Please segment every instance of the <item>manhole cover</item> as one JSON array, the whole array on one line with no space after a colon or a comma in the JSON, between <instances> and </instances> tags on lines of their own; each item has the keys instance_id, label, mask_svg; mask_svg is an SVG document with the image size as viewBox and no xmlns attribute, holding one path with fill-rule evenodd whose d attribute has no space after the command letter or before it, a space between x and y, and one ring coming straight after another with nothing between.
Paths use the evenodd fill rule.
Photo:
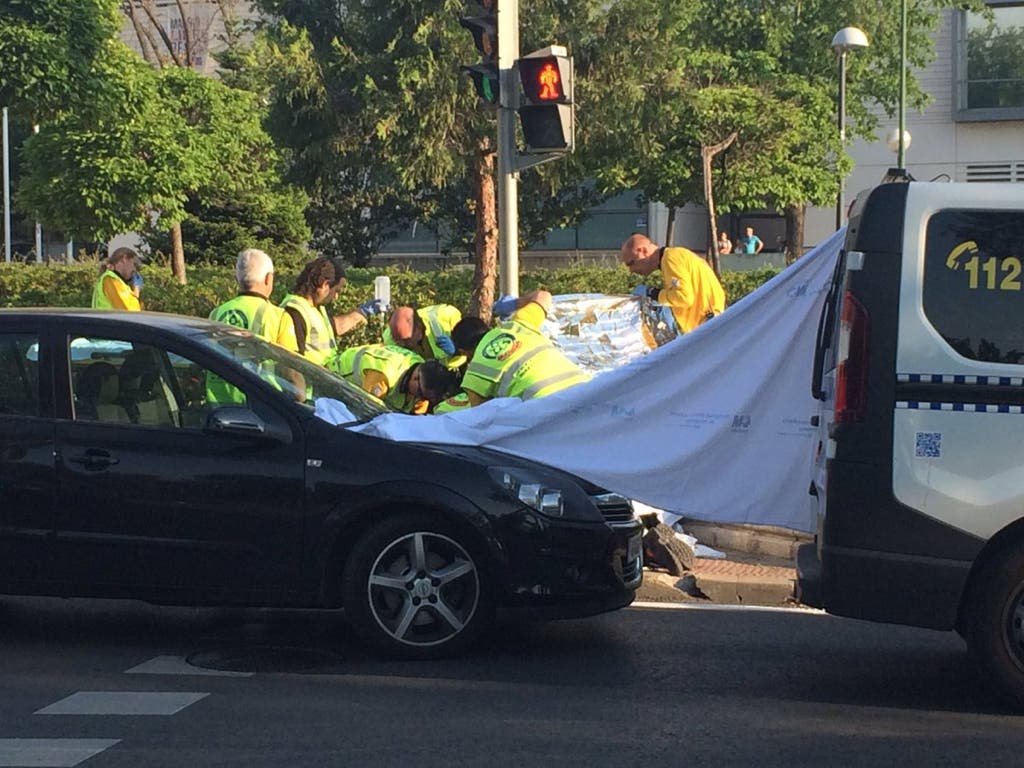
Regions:
<instances>
[{"instance_id":1,"label":"manhole cover","mask_svg":"<svg viewBox=\"0 0 1024 768\"><path fill-rule=\"evenodd\" d=\"M223 671L264 673L269 672L311 674L333 674L340 673L344 658L340 655L329 651L297 647L275 646L246 646L237 648L219 649L198 652L188 656L185 660L191 665L202 668Z\"/></svg>"}]
</instances>

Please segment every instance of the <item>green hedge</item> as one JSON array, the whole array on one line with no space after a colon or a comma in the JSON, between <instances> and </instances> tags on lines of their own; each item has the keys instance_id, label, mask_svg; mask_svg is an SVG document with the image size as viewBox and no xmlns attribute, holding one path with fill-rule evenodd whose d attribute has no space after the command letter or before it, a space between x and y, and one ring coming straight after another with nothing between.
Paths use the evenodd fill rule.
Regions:
<instances>
[{"instance_id":1,"label":"green hedge","mask_svg":"<svg viewBox=\"0 0 1024 768\"><path fill-rule=\"evenodd\" d=\"M472 270L463 268L423 272L389 266L385 269L353 268L348 270L348 284L333 308L335 312L348 311L372 296L374 277L382 273L391 277L392 304L424 306L436 303L448 303L463 309L468 306L471 290ZM92 288L99 272L96 262L70 265L43 265L31 263L0 264L0 307L44 306L86 307L90 304ZM233 271L225 267L191 266L188 270L188 285L178 286L166 266L142 265L141 272L146 281L141 295L146 309L205 317L216 306L235 294ZM554 294L586 293L627 294L641 281L622 267L574 266L560 269L543 269L524 273L520 280L521 292L543 287ZM775 268L723 273L723 282L729 303L733 303L778 273ZM383 325L381 318L374 318L370 324L349 334L345 340L352 344L364 343L378 337ZM273 298L278 302L293 284L297 271L278 272ZM656 273L649 281L655 285L659 279Z\"/></svg>"}]
</instances>

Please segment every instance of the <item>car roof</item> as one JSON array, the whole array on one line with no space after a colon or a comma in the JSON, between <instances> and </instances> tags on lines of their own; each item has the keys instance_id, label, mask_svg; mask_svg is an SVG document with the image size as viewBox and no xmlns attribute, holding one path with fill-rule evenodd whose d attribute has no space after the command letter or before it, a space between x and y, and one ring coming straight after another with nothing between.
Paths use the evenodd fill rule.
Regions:
<instances>
[{"instance_id":1,"label":"car roof","mask_svg":"<svg viewBox=\"0 0 1024 768\"><path fill-rule=\"evenodd\" d=\"M41 320L58 323L64 319L114 321L120 325L139 327L189 335L193 333L217 329L221 324L203 318L168 313L74 308L42 308L0 308L0 324L6 319L20 319Z\"/></svg>"}]
</instances>

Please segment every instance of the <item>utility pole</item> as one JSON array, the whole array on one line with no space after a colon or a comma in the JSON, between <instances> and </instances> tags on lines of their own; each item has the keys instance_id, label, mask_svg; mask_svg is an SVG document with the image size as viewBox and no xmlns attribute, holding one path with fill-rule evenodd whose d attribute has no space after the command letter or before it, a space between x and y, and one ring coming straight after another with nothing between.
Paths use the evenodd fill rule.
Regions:
<instances>
[{"instance_id":1,"label":"utility pole","mask_svg":"<svg viewBox=\"0 0 1024 768\"><path fill-rule=\"evenodd\" d=\"M10 158L9 135L8 107L2 107L2 138L3 160L3 185L4 219L5 262L10 264L12 257L11 228L10 174Z\"/></svg>"},{"instance_id":2,"label":"utility pole","mask_svg":"<svg viewBox=\"0 0 1024 768\"><path fill-rule=\"evenodd\" d=\"M518 0L500 0L497 5L499 101L497 135L497 205L499 237L498 242L500 281L500 295L519 296L518 201L518 177L515 127L518 105L518 88L515 67L519 54Z\"/></svg>"}]
</instances>

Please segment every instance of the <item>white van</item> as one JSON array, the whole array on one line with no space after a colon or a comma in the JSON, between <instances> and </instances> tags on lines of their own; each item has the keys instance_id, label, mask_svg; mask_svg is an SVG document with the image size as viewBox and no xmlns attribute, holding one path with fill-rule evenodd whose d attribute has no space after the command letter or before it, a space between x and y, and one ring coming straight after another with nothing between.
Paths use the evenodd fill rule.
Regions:
<instances>
[{"instance_id":1,"label":"white van","mask_svg":"<svg viewBox=\"0 0 1024 768\"><path fill-rule=\"evenodd\" d=\"M819 521L816 542L801 548L797 559L799 599L838 615L960 632L991 687L1017 705L1024 708L1024 272L1024 184L911 183L886 183L857 197L819 328L812 387L822 406L817 421L820 437L811 497Z\"/></svg>"}]
</instances>

